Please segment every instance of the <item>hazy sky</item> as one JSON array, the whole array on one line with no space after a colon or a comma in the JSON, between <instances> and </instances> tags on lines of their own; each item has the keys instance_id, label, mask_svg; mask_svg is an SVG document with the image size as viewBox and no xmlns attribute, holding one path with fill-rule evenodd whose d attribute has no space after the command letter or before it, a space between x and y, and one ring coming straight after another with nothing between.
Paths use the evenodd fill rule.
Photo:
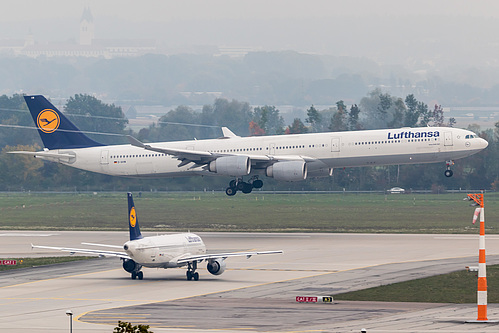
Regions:
<instances>
[{"instance_id":1,"label":"hazy sky","mask_svg":"<svg viewBox=\"0 0 499 333\"><path fill-rule=\"evenodd\" d=\"M0 0L1 5L0 20L4 22L37 20L36 19L80 18L83 7L88 4L95 16L112 16L126 20L141 21L163 21L173 19L189 19L256 18L266 19L271 18L298 18L331 17L349 15L359 16L376 15L437 15L499 17L499 2L495 0L482 0L478 1L464 0L349 0L201 0L146 0L142 1L130 0L91 0L81 1L53 0Z\"/></svg>"},{"instance_id":2,"label":"hazy sky","mask_svg":"<svg viewBox=\"0 0 499 333\"><path fill-rule=\"evenodd\" d=\"M57 42L78 41L80 20L84 7L88 5L93 15L95 24L95 38L102 39L146 38L156 40L160 47L172 53L188 52L205 46L242 47L265 51L292 50L301 52L342 56L368 57L380 63L431 64L438 62L445 64L474 64L499 66L499 61L494 58L499 52L499 40L496 33L499 29L499 0L410 0L172 0L22 0L12 1L0 0L0 39L24 39L30 30L37 42Z\"/></svg>"}]
</instances>

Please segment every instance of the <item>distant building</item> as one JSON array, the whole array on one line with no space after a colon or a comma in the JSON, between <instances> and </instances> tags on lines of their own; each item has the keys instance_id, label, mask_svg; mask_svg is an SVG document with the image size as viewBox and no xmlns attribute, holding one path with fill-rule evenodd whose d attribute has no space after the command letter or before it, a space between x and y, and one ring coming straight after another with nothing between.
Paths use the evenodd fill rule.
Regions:
<instances>
[{"instance_id":1,"label":"distant building","mask_svg":"<svg viewBox=\"0 0 499 333\"><path fill-rule=\"evenodd\" d=\"M30 31L25 41L19 40L0 40L0 53L11 55L22 55L34 58L42 56L49 57L101 57L109 59L116 57L133 57L142 55L148 53L156 53L156 41L152 39L95 39L95 32L94 19L89 7L85 7L80 20L80 28L79 43L73 42L62 42L40 43L36 42L32 33Z\"/></svg>"}]
</instances>

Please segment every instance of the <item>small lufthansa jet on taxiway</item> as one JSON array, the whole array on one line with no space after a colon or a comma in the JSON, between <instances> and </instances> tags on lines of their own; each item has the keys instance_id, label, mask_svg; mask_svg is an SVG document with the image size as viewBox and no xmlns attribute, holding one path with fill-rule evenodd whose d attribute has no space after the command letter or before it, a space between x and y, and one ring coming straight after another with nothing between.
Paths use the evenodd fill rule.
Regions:
<instances>
[{"instance_id":1,"label":"small lufthansa jet on taxiway","mask_svg":"<svg viewBox=\"0 0 499 333\"><path fill-rule=\"evenodd\" d=\"M145 144L130 136L128 145L105 145L89 138L72 123L42 95L24 96L44 145L44 150L36 152L18 151L9 153L27 154L41 159L60 163L80 169L109 175L131 177L175 177L201 175L215 175L233 177L226 190L226 195L235 195L237 191L248 193L263 186L262 175L281 181L300 181L312 177L331 177L334 168L446 162L445 177L451 177L453 173L451 169L455 159L463 158L479 152L487 147L488 142L469 130L446 127L427 127L337 132L266 136L240 137L222 126L223 137L216 139L152 143Z\"/></svg>"},{"instance_id":2,"label":"small lufthansa jet on taxiway","mask_svg":"<svg viewBox=\"0 0 499 333\"><path fill-rule=\"evenodd\" d=\"M132 279L143 279L142 267L157 268L174 268L187 266L187 280L198 280L200 275L196 271L199 262L207 261L207 271L214 275L220 275L225 271L226 267L225 259L229 257L242 256L249 258L255 255L272 254L279 254L283 251L258 251L227 253L218 253L210 254L206 253L206 247L200 236L192 233L171 234L147 237L143 237L140 231L138 220L131 192L128 195L128 214L130 239L123 246L89 243L81 243L85 245L121 249L125 252L90 249L30 245L34 248L56 250L67 252L96 255L106 257L118 257L122 259L124 270L130 273Z\"/></svg>"}]
</instances>

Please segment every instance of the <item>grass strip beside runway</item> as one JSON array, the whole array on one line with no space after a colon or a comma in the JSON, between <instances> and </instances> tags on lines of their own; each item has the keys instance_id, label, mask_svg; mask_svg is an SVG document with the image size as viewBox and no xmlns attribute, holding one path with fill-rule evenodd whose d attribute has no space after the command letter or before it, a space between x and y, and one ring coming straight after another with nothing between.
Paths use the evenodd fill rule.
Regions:
<instances>
[{"instance_id":1,"label":"grass strip beside runway","mask_svg":"<svg viewBox=\"0 0 499 333\"><path fill-rule=\"evenodd\" d=\"M474 209L462 200L467 193L437 194L395 194L367 193L279 194L254 192L248 195L239 194L230 198L222 193L206 193L202 192L184 193L161 192L157 193L145 192L140 196L136 192L134 198L142 230L159 231L224 231L305 232L403 233L478 233L477 225L473 226L471 222ZM126 210L127 204L125 193L40 193L5 193L0 193L0 211L2 222L1 230L127 230ZM499 193L487 193L485 197L487 233L499 233Z\"/></svg>"},{"instance_id":2,"label":"grass strip beside runway","mask_svg":"<svg viewBox=\"0 0 499 333\"><path fill-rule=\"evenodd\" d=\"M403 282L375 287L348 293L334 295L334 300L365 301L407 302L442 303L476 303L477 297L477 272L467 272L466 270L456 271L456 272ZM499 303L499 265L492 265L487 267L488 299L488 303Z\"/></svg>"}]
</instances>

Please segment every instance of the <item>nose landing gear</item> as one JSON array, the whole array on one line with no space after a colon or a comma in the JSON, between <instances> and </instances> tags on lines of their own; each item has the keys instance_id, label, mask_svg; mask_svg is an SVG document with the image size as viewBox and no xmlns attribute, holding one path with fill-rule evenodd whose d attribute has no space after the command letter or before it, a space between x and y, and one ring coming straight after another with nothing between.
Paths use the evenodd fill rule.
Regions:
<instances>
[{"instance_id":1,"label":"nose landing gear","mask_svg":"<svg viewBox=\"0 0 499 333\"><path fill-rule=\"evenodd\" d=\"M189 281L193 279L196 281L200 280L199 279L199 273L195 271L197 268L197 261L193 261L192 264L190 261L188 264L188 269L186 273L187 280L189 280Z\"/></svg>"}]
</instances>

